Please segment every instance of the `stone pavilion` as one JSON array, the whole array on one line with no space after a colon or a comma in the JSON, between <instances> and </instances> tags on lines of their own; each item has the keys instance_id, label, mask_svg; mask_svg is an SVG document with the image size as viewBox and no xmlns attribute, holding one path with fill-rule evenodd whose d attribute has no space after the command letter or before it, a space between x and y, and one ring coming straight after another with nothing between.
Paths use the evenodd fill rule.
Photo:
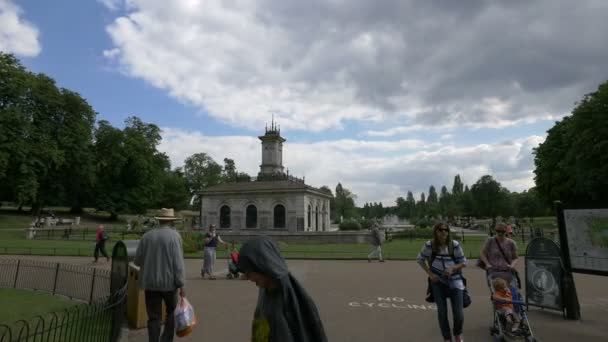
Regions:
<instances>
[{"instance_id":1,"label":"stone pavilion","mask_svg":"<svg viewBox=\"0 0 608 342\"><path fill-rule=\"evenodd\" d=\"M330 226L330 204L331 194L306 184L304 178L299 178L292 176L285 172L282 163L283 144L286 140L280 135L280 129L273 121L270 127L265 127L265 134L260 137L262 149L262 162L257 177L249 179L243 179L210 187L198 192L201 199L201 218L202 228L206 229L211 224L216 224L217 229L236 231L283 231L292 232L315 231L328 231Z\"/></svg>"}]
</instances>

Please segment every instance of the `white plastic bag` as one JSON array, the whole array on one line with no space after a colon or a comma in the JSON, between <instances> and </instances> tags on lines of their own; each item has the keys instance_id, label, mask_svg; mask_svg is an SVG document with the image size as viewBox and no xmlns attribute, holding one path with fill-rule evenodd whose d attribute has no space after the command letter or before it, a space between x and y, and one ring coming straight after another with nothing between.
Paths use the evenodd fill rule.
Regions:
<instances>
[{"instance_id":1,"label":"white plastic bag","mask_svg":"<svg viewBox=\"0 0 608 342\"><path fill-rule=\"evenodd\" d=\"M186 297L180 297L180 301L174 313L176 333L177 337L182 337L190 335L194 327L198 322L193 307L187 299Z\"/></svg>"}]
</instances>

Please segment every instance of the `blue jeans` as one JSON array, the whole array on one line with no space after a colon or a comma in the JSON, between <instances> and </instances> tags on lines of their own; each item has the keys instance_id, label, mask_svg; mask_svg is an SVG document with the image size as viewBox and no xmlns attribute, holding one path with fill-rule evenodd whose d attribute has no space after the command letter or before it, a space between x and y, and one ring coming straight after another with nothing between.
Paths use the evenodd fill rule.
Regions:
<instances>
[{"instance_id":1,"label":"blue jeans","mask_svg":"<svg viewBox=\"0 0 608 342\"><path fill-rule=\"evenodd\" d=\"M439 325L444 339L451 340L450 326L448 318L447 305L447 298L450 298L454 323L453 335L456 336L462 334L464 320L463 297L463 290L455 289L449 289L448 285L440 282L431 284L437 308Z\"/></svg>"}]
</instances>

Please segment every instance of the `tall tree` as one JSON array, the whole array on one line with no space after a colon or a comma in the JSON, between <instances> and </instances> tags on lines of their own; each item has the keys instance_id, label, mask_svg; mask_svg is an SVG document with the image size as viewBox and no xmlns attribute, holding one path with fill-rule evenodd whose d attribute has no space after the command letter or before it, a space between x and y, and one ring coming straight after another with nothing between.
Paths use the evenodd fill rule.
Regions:
<instances>
[{"instance_id":1,"label":"tall tree","mask_svg":"<svg viewBox=\"0 0 608 342\"><path fill-rule=\"evenodd\" d=\"M42 74L33 74L24 69L15 57L0 52L0 185L2 197L23 204L31 204L34 212L46 204L69 204L75 207L81 206L90 190L93 177L92 159L92 130L95 118L95 112L79 95L66 89L59 89L52 78Z\"/></svg>"},{"instance_id":2,"label":"tall tree","mask_svg":"<svg viewBox=\"0 0 608 342\"><path fill-rule=\"evenodd\" d=\"M508 191L490 175L484 175L472 186L471 191L473 199L474 208L476 216L491 217L493 218L499 215L505 215L508 210Z\"/></svg>"},{"instance_id":3,"label":"tall tree","mask_svg":"<svg viewBox=\"0 0 608 342\"><path fill-rule=\"evenodd\" d=\"M452 189L452 193L454 196L458 196L462 194L464 190L463 189L463 184L461 180L460 175L457 174L454 178L454 181Z\"/></svg>"},{"instance_id":4,"label":"tall tree","mask_svg":"<svg viewBox=\"0 0 608 342\"><path fill-rule=\"evenodd\" d=\"M225 182L232 182L236 181L237 177L237 171L234 160L228 158L224 158L224 166L222 172L222 176Z\"/></svg>"},{"instance_id":5,"label":"tall tree","mask_svg":"<svg viewBox=\"0 0 608 342\"><path fill-rule=\"evenodd\" d=\"M410 190L409 192L408 190L406 198L407 208L407 218L412 218L416 216L416 202L414 198L413 194Z\"/></svg>"},{"instance_id":6,"label":"tall tree","mask_svg":"<svg viewBox=\"0 0 608 342\"><path fill-rule=\"evenodd\" d=\"M357 197L347 189L342 186L340 182L336 187L335 195L336 213L338 219L345 219L354 217L356 213L354 199Z\"/></svg>"},{"instance_id":7,"label":"tall tree","mask_svg":"<svg viewBox=\"0 0 608 342\"><path fill-rule=\"evenodd\" d=\"M217 163L208 155L205 153L196 153L187 158L184 163L184 172L190 191L193 192L201 190L222 183L222 167Z\"/></svg>"},{"instance_id":8,"label":"tall tree","mask_svg":"<svg viewBox=\"0 0 608 342\"><path fill-rule=\"evenodd\" d=\"M556 123L548 132L546 140L535 149L535 176L536 188L541 198L548 202L559 200L568 203L583 203L591 201L608 202L608 136L608 82L603 82L595 92L586 95L569 116Z\"/></svg>"},{"instance_id":9,"label":"tall tree","mask_svg":"<svg viewBox=\"0 0 608 342\"><path fill-rule=\"evenodd\" d=\"M438 202L438 198L436 190L434 186L432 184L429 188L428 198L427 199L427 203L430 203L434 204Z\"/></svg>"},{"instance_id":10,"label":"tall tree","mask_svg":"<svg viewBox=\"0 0 608 342\"><path fill-rule=\"evenodd\" d=\"M119 213L145 213L147 209L155 207L163 194L163 183L159 181L170 169L170 164L167 156L156 149L161 140L160 130L155 124L147 124L136 117L132 117L125 120L126 126L123 131L113 127L106 121L99 121L96 133L96 143L95 147L97 160L96 197L97 208L109 212L112 218L116 218Z\"/></svg>"}]
</instances>

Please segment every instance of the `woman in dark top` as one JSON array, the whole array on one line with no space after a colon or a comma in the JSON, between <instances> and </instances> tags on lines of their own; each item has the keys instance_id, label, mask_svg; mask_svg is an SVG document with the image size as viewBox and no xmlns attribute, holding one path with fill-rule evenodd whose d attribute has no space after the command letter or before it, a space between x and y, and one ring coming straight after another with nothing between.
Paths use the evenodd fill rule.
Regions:
<instances>
[{"instance_id":1,"label":"woman in dark top","mask_svg":"<svg viewBox=\"0 0 608 342\"><path fill-rule=\"evenodd\" d=\"M211 224L209 227L209 231L205 234L204 241L204 254L203 267L201 271L201 275L204 279L206 273L209 275L209 279L216 279L213 273L213 268L216 257L216 248L218 244L226 244L216 232L215 225Z\"/></svg>"}]
</instances>

